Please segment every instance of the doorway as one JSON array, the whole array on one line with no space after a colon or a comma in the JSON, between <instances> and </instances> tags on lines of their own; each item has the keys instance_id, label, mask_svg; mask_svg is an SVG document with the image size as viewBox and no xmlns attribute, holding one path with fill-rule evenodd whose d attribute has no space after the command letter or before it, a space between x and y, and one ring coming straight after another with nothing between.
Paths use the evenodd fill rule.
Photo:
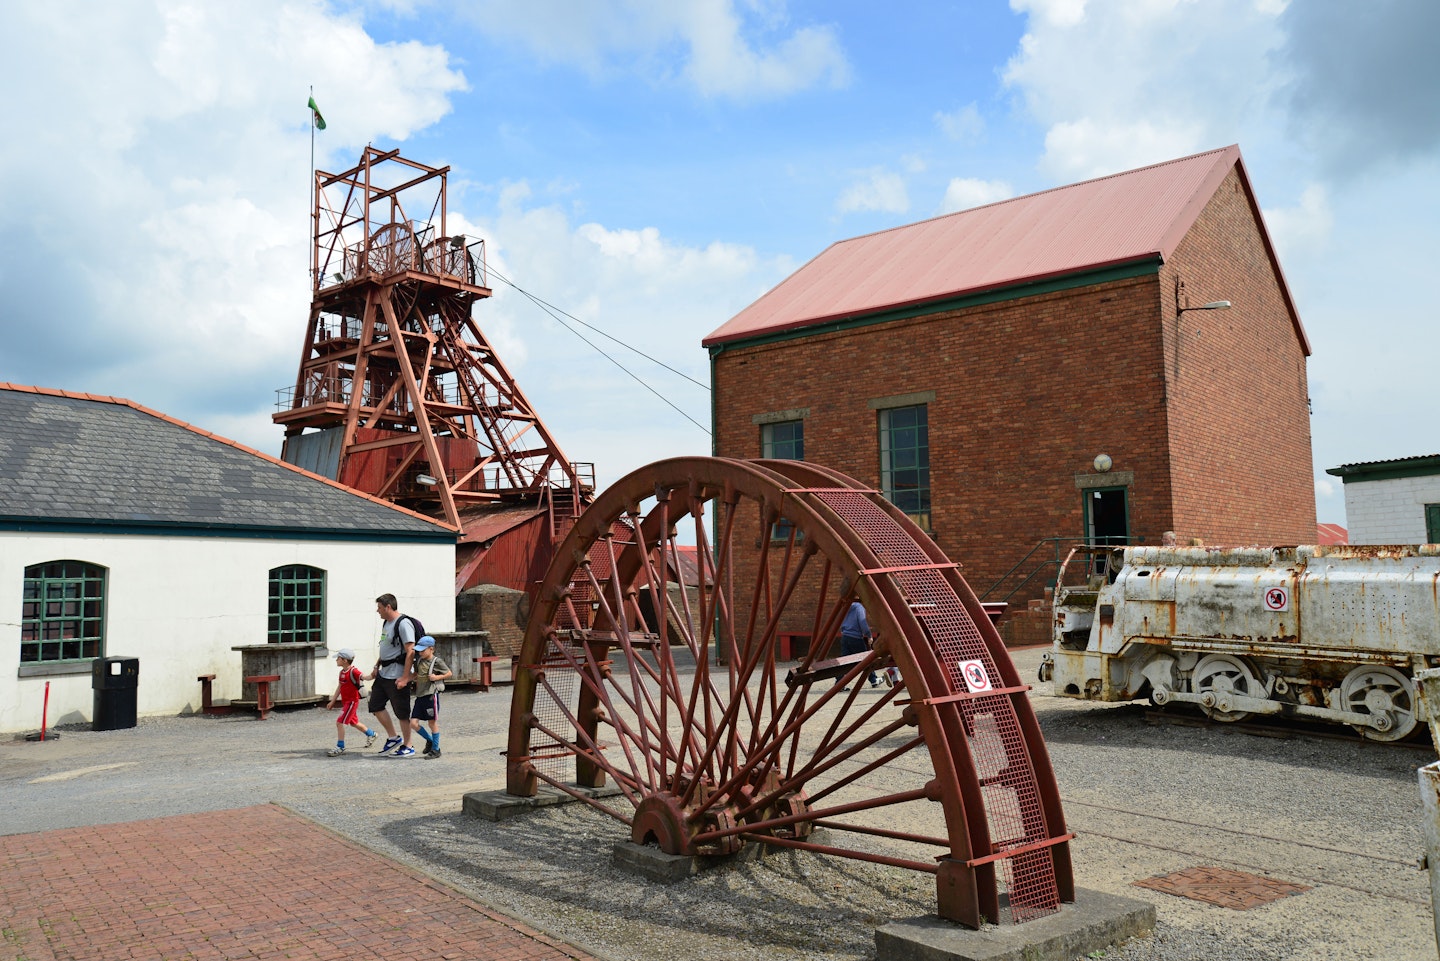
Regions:
<instances>
[{"instance_id":1,"label":"doorway","mask_svg":"<svg viewBox=\"0 0 1440 961\"><path fill-rule=\"evenodd\" d=\"M1085 514L1085 537L1089 543L1123 545L1129 543L1128 506L1127 489L1123 487L1091 488L1084 492Z\"/></svg>"},{"instance_id":2,"label":"doorway","mask_svg":"<svg viewBox=\"0 0 1440 961\"><path fill-rule=\"evenodd\" d=\"M1085 537L1088 544L1123 546L1129 542L1127 490L1124 486L1123 487L1094 488L1084 491ZM1111 551L1104 551L1092 555L1091 575L1107 577L1112 584L1120 569Z\"/></svg>"}]
</instances>

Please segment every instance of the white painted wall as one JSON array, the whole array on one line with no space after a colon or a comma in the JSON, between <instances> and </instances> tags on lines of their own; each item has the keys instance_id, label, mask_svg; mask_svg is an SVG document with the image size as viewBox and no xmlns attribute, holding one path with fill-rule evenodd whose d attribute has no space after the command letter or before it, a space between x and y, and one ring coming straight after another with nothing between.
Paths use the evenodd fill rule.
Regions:
<instances>
[{"instance_id":1,"label":"white painted wall","mask_svg":"<svg viewBox=\"0 0 1440 961\"><path fill-rule=\"evenodd\" d=\"M23 577L26 566L54 560L81 560L108 568L104 655L140 658L137 709L140 716L182 714L200 708L199 674L216 674L214 693L217 702L240 697L242 656L231 647L266 642L269 570L286 564L304 564L326 570L325 639L330 650L351 646L367 672L376 654L381 630L373 599L382 592L396 594L402 612L416 615L430 631L454 630L454 546L449 543L371 543L355 541L287 540L190 536L105 536L0 532L0 732L39 729L45 680L50 680L49 723L91 721L93 702L90 673L18 678ZM317 693L330 693L337 672L332 658L316 658Z\"/></svg>"},{"instance_id":2,"label":"white painted wall","mask_svg":"<svg viewBox=\"0 0 1440 961\"><path fill-rule=\"evenodd\" d=\"M1427 541L1424 505L1440 503L1440 475L1345 483L1344 488L1347 526L1350 544L1419 544Z\"/></svg>"}]
</instances>

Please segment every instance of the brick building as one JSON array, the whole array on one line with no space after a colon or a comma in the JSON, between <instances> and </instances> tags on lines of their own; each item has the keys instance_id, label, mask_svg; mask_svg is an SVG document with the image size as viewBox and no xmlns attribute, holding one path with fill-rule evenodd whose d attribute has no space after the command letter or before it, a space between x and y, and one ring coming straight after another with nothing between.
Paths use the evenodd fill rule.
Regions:
<instances>
[{"instance_id":1,"label":"brick building","mask_svg":"<svg viewBox=\"0 0 1440 961\"><path fill-rule=\"evenodd\" d=\"M1316 531L1306 374L1310 348L1236 145L1174 161L968 210L836 243L703 340L711 356L717 455L798 457L832 466L878 488L926 527L981 594L1045 538L1157 542L1165 530L1210 544L1305 543ZM990 596L1002 599L1028 573L1057 550L1048 543ZM1038 595L1047 578L1043 568L1012 600Z\"/></svg>"}]
</instances>

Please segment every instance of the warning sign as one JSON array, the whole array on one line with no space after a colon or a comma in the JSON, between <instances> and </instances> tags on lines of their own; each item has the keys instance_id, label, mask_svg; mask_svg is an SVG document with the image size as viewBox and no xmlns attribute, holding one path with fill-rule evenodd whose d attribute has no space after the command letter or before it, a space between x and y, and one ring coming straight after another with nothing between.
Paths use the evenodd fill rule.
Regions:
<instances>
[{"instance_id":1,"label":"warning sign","mask_svg":"<svg viewBox=\"0 0 1440 961\"><path fill-rule=\"evenodd\" d=\"M1265 608L1269 611L1276 612L1285 612L1289 610L1290 600L1288 589L1282 587L1270 587L1265 590L1264 599Z\"/></svg>"},{"instance_id":2,"label":"warning sign","mask_svg":"<svg viewBox=\"0 0 1440 961\"><path fill-rule=\"evenodd\" d=\"M982 661L978 660L959 661L961 675L970 693L978 693L991 690L992 686Z\"/></svg>"}]
</instances>

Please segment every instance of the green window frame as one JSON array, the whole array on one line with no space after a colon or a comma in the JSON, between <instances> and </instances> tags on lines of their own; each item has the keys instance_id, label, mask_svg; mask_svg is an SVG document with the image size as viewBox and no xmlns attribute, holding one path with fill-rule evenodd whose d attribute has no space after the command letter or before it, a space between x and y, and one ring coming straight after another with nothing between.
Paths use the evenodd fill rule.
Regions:
<instances>
[{"instance_id":1,"label":"green window frame","mask_svg":"<svg viewBox=\"0 0 1440 961\"><path fill-rule=\"evenodd\" d=\"M804 420L794 420L765 424L761 428L761 454L762 458L804 461Z\"/></svg>"},{"instance_id":2,"label":"green window frame","mask_svg":"<svg viewBox=\"0 0 1440 961\"><path fill-rule=\"evenodd\" d=\"M768 459L776 459L804 461L804 420L793 420L765 424L761 425L761 457ZM793 526L790 521L782 518L771 526L770 537L771 541L788 541Z\"/></svg>"},{"instance_id":3,"label":"green window frame","mask_svg":"<svg viewBox=\"0 0 1440 961\"><path fill-rule=\"evenodd\" d=\"M1440 504L1425 504L1425 516L1427 543L1434 544L1440 544Z\"/></svg>"},{"instance_id":4,"label":"green window frame","mask_svg":"<svg viewBox=\"0 0 1440 961\"><path fill-rule=\"evenodd\" d=\"M323 569L302 565L287 565L270 570L269 575L268 643L303 643L324 644L325 587L326 573Z\"/></svg>"},{"instance_id":5,"label":"green window frame","mask_svg":"<svg viewBox=\"0 0 1440 961\"><path fill-rule=\"evenodd\" d=\"M881 486L884 496L925 530L931 530L931 499L928 433L928 404L878 410Z\"/></svg>"},{"instance_id":6,"label":"green window frame","mask_svg":"<svg viewBox=\"0 0 1440 961\"><path fill-rule=\"evenodd\" d=\"M20 660L22 664L57 663L92 659L104 655L105 607L107 568L81 560L57 560L25 567L22 594Z\"/></svg>"}]
</instances>

